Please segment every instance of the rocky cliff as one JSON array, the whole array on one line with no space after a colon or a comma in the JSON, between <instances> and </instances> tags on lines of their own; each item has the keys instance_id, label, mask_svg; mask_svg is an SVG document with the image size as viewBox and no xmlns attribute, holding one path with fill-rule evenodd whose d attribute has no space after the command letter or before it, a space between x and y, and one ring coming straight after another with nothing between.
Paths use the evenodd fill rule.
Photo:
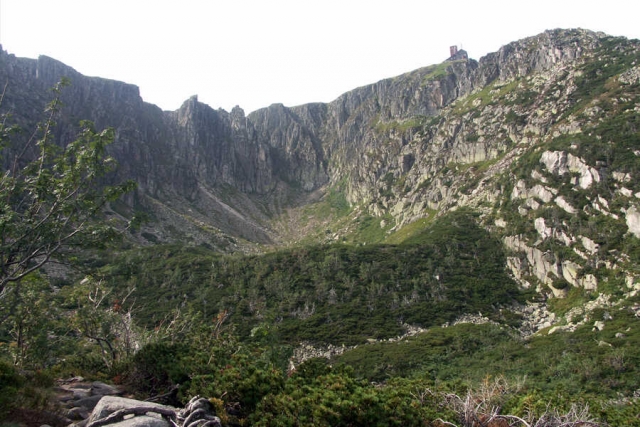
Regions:
<instances>
[{"instance_id":1,"label":"rocky cliff","mask_svg":"<svg viewBox=\"0 0 640 427\"><path fill-rule=\"evenodd\" d=\"M79 119L92 120L98 128L115 127L116 139L110 150L120 166L113 180L134 179L138 184L137 194L127 200L129 206L147 210L159 220L147 236L153 240L190 239L196 242L212 240L215 245L225 244L225 239L219 240L222 231L248 240L266 243L271 240L270 234L259 224L265 217L250 199L251 194L271 194L277 186L271 149L259 140L255 131L239 107L230 113L220 110L216 111L192 97L175 112L164 112L155 106L143 102L136 86L114 81L83 76L63 64L45 56L34 60L17 58L2 51L0 58L0 80L7 84L2 106L4 111L10 111L17 122L27 129L43 117L42 112L50 98L49 90L63 77L70 79L71 85L63 91L62 100L64 107L57 121L56 135L63 141L72 139Z\"/></svg>"},{"instance_id":2,"label":"rocky cliff","mask_svg":"<svg viewBox=\"0 0 640 427\"><path fill-rule=\"evenodd\" d=\"M247 115L238 106L230 112L212 109L192 96L178 111L166 112L142 101L136 86L85 76L50 58L24 59L0 53L0 80L8 84L1 109L12 111L18 122L27 124L38 118L48 98L46 90L65 75L73 83L64 93L65 107L57 129L61 140L71 137L77 119L92 119L98 127L114 126L117 132L111 152L120 164L116 178L134 178L139 184L138 192L113 211L126 216L132 207L146 209L154 220L138 238L149 242L178 240L230 250L248 247L243 242L275 244L309 238L323 241L350 240L363 228L364 218L380 231L378 240L396 237L412 226L465 205L479 212L484 226L501 237L510 252L508 267L520 282L550 296L565 296L573 286L595 291L605 285L627 292L636 289L634 259L640 233L639 140L640 82L640 43L584 30L555 30L511 43L477 61L470 59L447 61L350 91L332 102L289 107L276 104Z\"/></svg>"}]
</instances>

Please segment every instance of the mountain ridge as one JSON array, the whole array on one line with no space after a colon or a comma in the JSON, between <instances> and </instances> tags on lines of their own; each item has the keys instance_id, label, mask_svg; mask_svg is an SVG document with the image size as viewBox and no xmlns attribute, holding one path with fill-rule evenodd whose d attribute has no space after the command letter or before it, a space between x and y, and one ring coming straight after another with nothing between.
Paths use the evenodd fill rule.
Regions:
<instances>
[{"instance_id":1,"label":"mountain ridge","mask_svg":"<svg viewBox=\"0 0 640 427\"><path fill-rule=\"evenodd\" d=\"M257 244L277 245L301 240L300 229L314 230L318 241L349 239L360 215L371 216L386 235L410 224L467 204L495 217L488 204L495 203L506 194L496 187L497 175L513 165L523 154L555 132L570 134L582 125L579 121L567 122L567 112L580 101L573 98L581 71L575 69L594 60L594 53L606 43L634 45L626 40L580 29L552 30L508 44L478 60L445 61L355 89L328 103L315 103L292 107L275 104L246 115L239 106L230 111L215 110L192 97L173 113L143 102L136 86L83 75L48 56L31 61L3 53L0 79L9 82L2 107L13 110L22 124L35 120L46 102L46 89L66 74L73 81L62 97L66 105L57 130L61 139L72 134L75 119L90 118L98 127L115 126L117 138L111 149L120 166L114 179L133 178L138 182L138 191L113 210L126 216L136 207L150 212L154 224L136 237L143 243L180 241L208 245L224 251L255 250ZM346 218L330 205L331 196L351 212ZM553 91L554 107L549 108L547 95Z\"/></svg>"},{"instance_id":2,"label":"mountain ridge","mask_svg":"<svg viewBox=\"0 0 640 427\"><path fill-rule=\"evenodd\" d=\"M549 408L592 407L602 425L631 425L639 419L637 380L640 300L640 42L579 29L549 31L511 43L479 60L449 60L352 90L332 101L291 107L275 104L245 116L243 109L215 110L192 97L172 113L143 102L135 86L75 74L53 59L22 60L0 52L0 79L9 81L1 109L13 111L12 120L29 129L48 100L47 88L66 72L72 77L54 135L62 145L73 137L77 119L92 119L98 127L114 126L116 138L109 151L120 163L111 181L134 178L139 189L106 209L106 217L129 217L135 209L147 212L151 219L118 250L82 254L94 277L50 277L41 301L51 297L85 317L99 309L90 298L91 312L74 310L90 289L112 294L104 309L114 319L113 343L128 346L153 335L157 341L137 352L128 366L178 368L191 383L188 393L211 396L234 405L242 400L231 393L247 373L262 387L265 377L253 375L267 365L278 378L286 371L296 383L295 368L317 380L325 363L307 358L323 357L341 368L348 367L373 390L396 390L398 384L410 385L411 394L399 400L420 408L429 388L448 383L464 389L494 377L501 397L506 379L519 385L505 407L532 421L531 408L540 405L538 423L548 425ZM283 389L266 387L260 405L272 401L274 414L298 398L275 400ZM142 327L138 341L119 338L134 318ZM221 342L232 351L220 353L214 347ZM425 379L420 388L405 380ZM218 381L234 377L231 387ZM238 363L237 354L251 366Z\"/></svg>"}]
</instances>

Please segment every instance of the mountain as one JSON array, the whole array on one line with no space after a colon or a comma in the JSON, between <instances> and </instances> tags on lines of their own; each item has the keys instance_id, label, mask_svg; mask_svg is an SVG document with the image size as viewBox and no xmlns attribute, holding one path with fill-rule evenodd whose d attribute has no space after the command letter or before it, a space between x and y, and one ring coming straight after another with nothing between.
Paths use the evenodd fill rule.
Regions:
<instances>
[{"instance_id":1,"label":"mountain","mask_svg":"<svg viewBox=\"0 0 640 427\"><path fill-rule=\"evenodd\" d=\"M509 425L639 425L640 268L640 42L579 29L557 29L511 43L477 61L460 52L446 61L352 90L331 102L288 107L275 104L247 115L238 106L230 112L215 110L191 97L176 111L165 111L142 101L137 86L80 74L52 58L21 59L0 50L0 80L5 86L0 111L27 130L33 128L51 97L49 90L64 76L69 79L54 134L60 145L73 139L80 119L115 128L115 141L108 149L119 165L106 184L132 178L139 184L136 192L107 207L105 216L122 219L144 210L151 219L118 250L81 254L79 261L99 278L29 277L16 314L0 328L2 354L71 372L115 378L148 395L181 388L181 396L207 395L226 425L290 425L294 413L301 424L368 425L455 425ZM27 134L17 134L14 146L3 148L3 167ZM0 360L12 402L12 370ZM22 340L23 326L38 341ZM313 357L329 358L334 368Z\"/></svg>"},{"instance_id":2,"label":"mountain","mask_svg":"<svg viewBox=\"0 0 640 427\"><path fill-rule=\"evenodd\" d=\"M640 93L639 42L577 29L550 31L508 44L479 60L455 58L349 91L332 102L291 107L275 104L245 116L243 109L215 110L191 97L176 111L163 111L141 99L137 86L80 74L52 58L22 59L4 52L0 53L0 80L7 83L2 109L11 112L18 123L30 124L39 119L49 96L47 90L65 75L72 83L63 93L64 108L56 132L61 141L70 136L78 119L92 119L98 128L113 126L117 135L110 152L120 164L114 179L133 178L139 189L121 204L111 206L110 214L129 216L134 208L148 211L152 220L136 237L140 243L175 242L204 245L228 252L258 250L301 242L398 243L437 217L465 206L480 214L479 224L503 242L508 252L506 265L518 283L550 296L565 296L572 287L594 290L606 287L622 292L637 292L637 260L640 232L640 180L639 97Z\"/></svg>"}]
</instances>

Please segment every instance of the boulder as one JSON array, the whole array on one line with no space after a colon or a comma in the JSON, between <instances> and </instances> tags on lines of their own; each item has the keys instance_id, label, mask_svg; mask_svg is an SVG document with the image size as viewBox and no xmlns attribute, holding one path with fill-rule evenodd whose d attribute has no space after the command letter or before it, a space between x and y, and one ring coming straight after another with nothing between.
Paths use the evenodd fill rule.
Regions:
<instances>
[{"instance_id":1,"label":"boulder","mask_svg":"<svg viewBox=\"0 0 640 427\"><path fill-rule=\"evenodd\" d=\"M86 419L89 417L89 412L87 408L83 407L72 407L67 413L67 418L72 419L70 420L78 421Z\"/></svg>"},{"instance_id":2,"label":"boulder","mask_svg":"<svg viewBox=\"0 0 640 427\"><path fill-rule=\"evenodd\" d=\"M635 206L633 206L625 211L626 222L630 233L634 234L636 237L640 238L640 213Z\"/></svg>"},{"instance_id":3,"label":"boulder","mask_svg":"<svg viewBox=\"0 0 640 427\"><path fill-rule=\"evenodd\" d=\"M563 196L559 196L555 198L555 202L557 205L568 213L573 215L577 213L579 211L571 205Z\"/></svg>"},{"instance_id":4,"label":"boulder","mask_svg":"<svg viewBox=\"0 0 640 427\"><path fill-rule=\"evenodd\" d=\"M106 384L102 382L96 381L91 384L91 395L98 395L102 396L109 395L121 395L122 391L118 387Z\"/></svg>"},{"instance_id":5,"label":"boulder","mask_svg":"<svg viewBox=\"0 0 640 427\"><path fill-rule=\"evenodd\" d=\"M99 395L95 395L93 396L88 397L81 399L79 399L74 402L73 401L73 406L78 407L83 407L88 409L89 410L93 410L96 406L103 396Z\"/></svg>"},{"instance_id":6,"label":"boulder","mask_svg":"<svg viewBox=\"0 0 640 427\"><path fill-rule=\"evenodd\" d=\"M141 415L143 416L136 416L132 418L125 419L121 421L110 424L109 423L109 427L171 427L171 424L167 421L161 418L157 418L153 416Z\"/></svg>"},{"instance_id":7,"label":"boulder","mask_svg":"<svg viewBox=\"0 0 640 427\"><path fill-rule=\"evenodd\" d=\"M115 419L107 425L117 425L122 427L125 421L128 427L134 426L139 427L170 427L170 423L163 419L163 415L175 418L176 410L171 407L150 402L144 402L131 399L114 396L103 396L94 409L89 419L88 426L103 420L116 412L126 410L137 416L126 420L120 419Z\"/></svg>"},{"instance_id":8,"label":"boulder","mask_svg":"<svg viewBox=\"0 0 640 427\"><path fill-rule=\"evenodd\" d=\"M581 176L576 180L576 184L583 189L587 189L595 182L600 182L601 179L598 170L587 165L584 160L569 153L561 151L546 151L541 155L540 163L545 164L546 170L555 175L563 175L569 173L576 173Z\"/></svg>"},{"instance_id":9,"label":"boulder","mask_svg":"<svg viewBox=\"0 0 640 427\"><path fill-rule=\"evenodd\" d=\"M603 330L605 326L604 322L600 321L595 321L593 330L595 331L596 330L601 331Z\"/></svg>"},{"instance_id":10,"label":"boulder","mask_svg":"<svg viewBox=\"0 0 640 427\"><path fill-rule=\"evenodd\" d=\"M222 426L220 418L216 416L214 408L211 402L204 398L195 395L185 407L178 413L177 418L183 427L220 427Z\"/></svg>"}]
</instances>

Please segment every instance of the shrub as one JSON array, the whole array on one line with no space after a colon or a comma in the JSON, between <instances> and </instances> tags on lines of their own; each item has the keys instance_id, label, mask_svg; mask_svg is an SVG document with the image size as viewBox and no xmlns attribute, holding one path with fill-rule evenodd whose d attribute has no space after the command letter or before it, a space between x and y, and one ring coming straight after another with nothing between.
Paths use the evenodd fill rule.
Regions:
<instances>
[{"instance_id":1,"label":"shrub","mask_svg":"<svg viewBox=\"0 0 640 427\"><path fill-rule=\"evenodd\" d=\"M0 419L6 419L7 415L17 406L17 401L18 391L24 386L24 378L18 374L13 366L3 361L0 361Z\"/></svg>"},{"instance_id":2,"label":"shrub","mask_svg":"<svg viewBox=\"0 0 640 427\"><path fill-rule=\"evenodd\" d=\"M167 344L158 342L144 346L133 358L125 373L124 383L135 393L150 396L164 393L175 386L187 383L189 379L189 371L184 361L185 355L189 354L190 350L188 346L180 344Z\"/></svg>"}]
</instances>

